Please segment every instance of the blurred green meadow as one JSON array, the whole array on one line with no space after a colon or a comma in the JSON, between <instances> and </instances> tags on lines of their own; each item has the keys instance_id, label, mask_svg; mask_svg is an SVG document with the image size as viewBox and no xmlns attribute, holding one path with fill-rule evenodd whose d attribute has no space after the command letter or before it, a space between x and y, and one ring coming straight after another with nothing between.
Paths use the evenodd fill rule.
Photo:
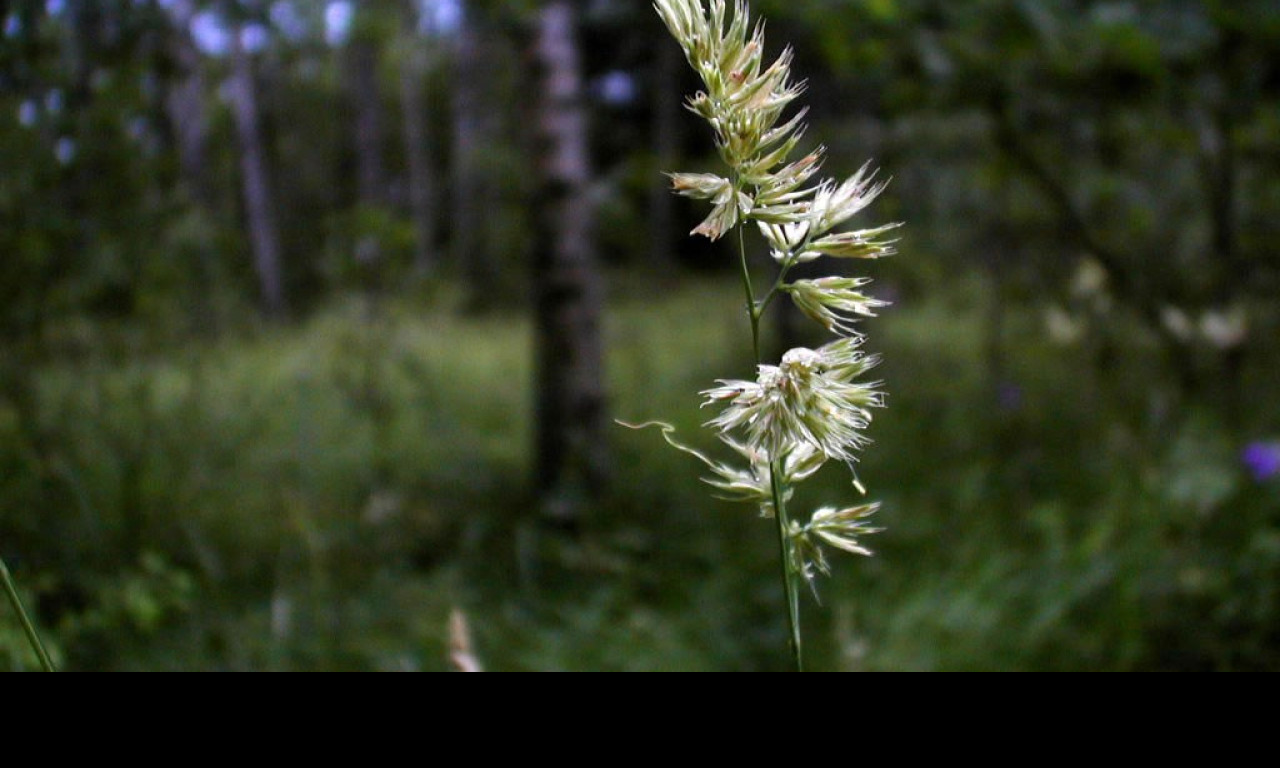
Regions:
<instances>
[{"instance_id":1,"label":"blurred green meadow","mask_svg":"<svg viewBox=\"0 0 1280 768\"><path fill-rule=\"evenodd\" d=\"M475 318L456 312L446 291L373 309L359 295L337 303L294 328L263 330L122 365L93 359L50 366L37 374L41 420L59 446L43 472L33 471L8 418L0 420L0 493L8 505L59 511L6 524L24 591L38 610L61 664L80 669L447 670L449 615L465 613L477 659L490 670L779 670L785 663L773 530L748 511L709 499L697 462L664 447L656 431L611 433L617 475L609 500L589 512L579 538L546 529L528 514L531 376L528 324L518 316ZM1054 345L1037 310L1016 310L1006 322L1000 381L987 378L986 296L977 280L949 295L907 296L873 326L891 402L872 428L876 443L862 467L873 497L885 501L874 559L843 559L804 610L811 668L841 670L1267 669L1276 667L1280 572L1280 487L1251 478L1227 429L1209 418L1183 417L1149 376L1151 362L1139 339L1103 372L1085 344ZM729 281L691 278L674 285L616 273L607 320L609 384L614 412L630 421L673 418L683 439L711 450L695 392L745 360L738 295ZM34 666L14 619L0 611L0 659L8 670ZM835 469L801 503L848 499L847 475Z\"/></svg>"},{"instance_id":2,"label":"blurred green meadow","mask_svg":"<svg viewBox=\"0 0 1280 768\"><path fill-rule=\"evenodd\" d=\"M63 670L787 670L787 627L774 525L712 497L699 462L615 421L674 423L681 441L719 456L698 392L725 378L750 378L751 342L732 248L689 236L708 207L668 194L662 172L719 169L712 133L681 102L700 85L650 4L610 0L0 0L0 554ZM1280 670L1280 3L1261 0L752 0L752 14L767 16L769 60L791 44L810 130L796 154L826 146L826 172L844 180L869 161L891 186L853 227L902 220L899 257L855 264L890 307L862 325L889 398L858 471L879 511L872 558L841 557L802 606L808 667L823 670ZM827 341L777 301L762 357ZM846 471L830 466L796 497L803 510L857 502ZM11 604L0 600L0 671L37 668ZM751 252L762 287L774 279L768 255Z\"/></svg>"}]
</instances>

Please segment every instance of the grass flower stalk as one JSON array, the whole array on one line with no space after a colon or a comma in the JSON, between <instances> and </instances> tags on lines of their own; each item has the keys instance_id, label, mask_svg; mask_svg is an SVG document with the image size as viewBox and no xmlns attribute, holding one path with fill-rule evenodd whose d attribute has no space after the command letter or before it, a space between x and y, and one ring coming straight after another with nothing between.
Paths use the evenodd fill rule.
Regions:
<instances>
[{"instance_id":1,"label":"grass flower stalk","mask_svg":"<svg viewBox=\"0 0 1280 768\"><path fill-rule=\"evenodd\" d=\"M720 411L707 425L744 463L718 461L680 443L669 425L660 424L667 443L700 459L712 472L706 481L726 499L753 505L776 524L793 664L803 671L800 595L804 583L815 589L816 575L831 573L824 547L870 556L860 539L878 531L867 523L879 505L819 508L804 525L791 513L797 486L834 461L852 468L869 442L865 432L885 397L876 384L861 379L879 360L860 351L864 340L855 325L886 305L863 292L868 279L841 277L788 281L794 267L822 259L873 260L894 254L894 242L885 239L899 224L857 230L846 227L884 191L886 185L867 164L847 180L819 180L826 152L821 146L794 160L805 135L805 109L791 110L806 88L792 78L793 51L785 48L772 62L765 57L764 22L753 22L744 0L656 0L655 8L706 87L688 100L687 107L710 124L725 173L669 173L674 193L710 203L712 211L691 234L714 241L735 233L754 353L755 380L722 380L703 393L705 407ZM769 307L781 296L789 296L800 311L838 338L818 349L790 349L777 365L767 364L762 355L762 322ZM747 230L758 230L768 247L777 273L767 292L758 294L746 242ZM853 486L866 493L854 471Z\"/></svg>"},{"instance_id":2,"label":"grass flower stalk","mask_svg":"<svg viewBox=\"0 0 1280 768\"><path fill-rule=\"evenodd\" d=\"M24 606L18 593L10 572L4 561L0 557L0 581L11 605L18 616L29 643L38 659L42 669L46 672L56 672L55 666Z\"/></svg>"}]
</instances>

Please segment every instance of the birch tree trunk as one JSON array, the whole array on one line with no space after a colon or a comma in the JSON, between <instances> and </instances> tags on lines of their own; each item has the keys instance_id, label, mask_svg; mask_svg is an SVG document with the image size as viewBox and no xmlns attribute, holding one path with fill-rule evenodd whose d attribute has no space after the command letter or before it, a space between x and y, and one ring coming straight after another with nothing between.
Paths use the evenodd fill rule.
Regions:
<instances>
[{"instance_id":1,"label":"birch tree trunk","mask_svg":"<svg viewBox=\"0 0 1280 768\"><path fill-rule=\"evenodd\" d=\"M231 83L233 110L240 147L240 160L245 210L256 271L259 279L264 309L270 318L281 318L287 310L283 279L282 246L261 125L257 88L251 55L243 46L242 27L236 25L231 36L233 73Z\"/></svg>"},{"instance_id":2,"label":"birch tree trunk","mask_svg":"<svg viewBox=\"0 0 1280 768\"><path fill-rule=\"evenodd\" d=\"M576 528L585 503L602 493L609 464L604 435L605 405L601 324L603 284L593 251L593 213L587 190L591 179L587 119L579 51L575 36L576 8L570 0L548 0L541 9L535 52L540 76L538 119L540 145L539 233L536 246L535 271L537 344L537 482L543 513L559 524Z\"/></svg>"}]
</instances>

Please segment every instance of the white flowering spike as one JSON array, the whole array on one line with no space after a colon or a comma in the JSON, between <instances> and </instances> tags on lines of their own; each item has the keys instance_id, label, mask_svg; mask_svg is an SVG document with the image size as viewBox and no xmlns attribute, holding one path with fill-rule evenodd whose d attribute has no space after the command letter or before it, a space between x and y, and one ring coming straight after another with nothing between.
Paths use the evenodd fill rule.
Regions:
<instances>
[{"instance_id":1,"label":"white flowering spike","mask_svg":"<svg viewBox=\"0 0 1280 768\"><path fill-rule=\"evenodd\" d=\"M872 282L865 278L830 277L814 280L798 281L782 289L790 294L797 307L806 315L824 326L828 331L843 335L855 334L852 316L867 318L874 317L876 309L887 306L887 303L873 299L857 290Z\"/></svg>"},{"instance_id":2,"label":"white flowering spike","mask_svg":"<svg viewBox=\"0 0 1280 768\"><path fill-rule=\"evenodd\" d=\"M691 174L673 173L668 175L671 179L673 191L683 196L695 199L716 199L731 196L733 185L729 180L712 174Z\"/></svg>"},{"instance_id":3,"label":"white flowering spike","mask_svg":"<svg viewBox=\"0 0 1280 768\"><path fill-rule=\"evenodd\" d=\"M750 505L777 521L794 660L802 668L798 584L830 571L823 546L859 555L870 555L860 539L877 531L866 522L879 506L821 507L803 527L787 513L799 486L833 460L851 466L870 441L866 434L874 410L885 403L879 384L861 380L880 360L861 351L864 340L854 324L888 305L863 292L870 280L852 276L787 281L791 269L826 257L871 260L893 255L895 242L884 238L900 224L840 231L886 190L869 163L845 181L820 180L826 149L803 149L807 109L790 110L806 88L792 76L793 52L787 48L774 58L767 57L763 22L752 23L745 1L709 0L656 0L655 7L705 87L687 100L687 107L710 125L718 152L727 169L724 175L670 173L675 193L711 203L711 213L692 233L716 240L752 224L768 244L777 274L765 296L757 294L745 247L738 250L755 355L755 380L722 380L703 394L705 406L720 411L708 424L739 460L734 463L719 462L674 440L672 427L660 425L669 444L703 461L712 474L705 480L725 499ZM761 321L773 300L786 294L803 313L840 338L817 349L793 349L775 366L761 360Z\"/></svg>"},{"instance_id":4,"label":"white flowering spike","mask_svg":"<svg viewBox=\"0 0 1280 768\"><path fill-rule=\"evenodd\" d=\"M753 504L759 508L762 517L771 518L776 514L772 483L772 463L769 456L761 451L731 440L723 441L748 461L746 468L740 468L717 462L707 462L715 477L705 479L706 483L722 492L721 498L727 501ZM782 484L787 487L782 499L784 503L790 501L794 494L794 486L816 474L827 462L827 457L810 445L801 445L795 447L783 460Z\"/></svg>"},{"instance_id":5,"label":"white flowering spike","mask_svg":"<svg viewBox=\"0 0 1280 768\"><path fill-rule=\"evenodd\" d=\"M868 355L861 351L861 347L865 341L865 337L856 334L838 340L822 347L820 351L827 377L847 383L852 383L880 364L879 356Z\"/></svg>"},{"instance_id":6,"label":"white flowering spike","mask_svg":"<svg viewBox=\"0 0 1280 768\"><path fill-rule=\"evenodd\" d=\"M869 525L866 520L879 510L879 503L840 510L833 508L824 508L815 512L806 530L829 545L853 554L868 556L873 554L859 543L858 537L880 532L880 530Z\"/></svg>"},{"instance_id":7,"label":"white flowering spike","mask_svg":"<svg viewBox=\"0 0 1280 768\"><path fill-rule=\"evenodd\" d=\"M749 444L775 456L784 455L796 446L808 446L830 459L851 463L856 461L857 453L870 442L864 433L873 418L869 409L883 406L883 395L871 385L854 384L848 374L861 363L849 363L845 346L839 346L838 357L830 357L823 351L798 349L788 352L780 366L760 366L757 382L721 381L721 386L703 393L706 399L705 406L727 404L719 416L709 422L728 442L734 434L744 434Z\"/></svg>"},{"instance_id":8,"label":"white flowering spike","mask_svg":"<svg viewBox=\"0 0 1280 768\"><path fill-rule=\"evenodd\" d=\"M841 509L827 507L817 510L813 515L809 524L803 527L792 521L789 530L792 547L792 567L800 573L813 589L817 572L830 576L831 569L822 545L827 545L854 555L872 556L872 552L860 543L861 537L879 533L882 529L871 526L867 520L881 508L878 503Z\"/></svg>"},{"instance_id":9,"label":"white flowering spike","mask_svg":"<svg viewBox=\"0 0 1280 768\"><path fill-rule=\"evenodd\" d=\"M877 259L896 254L894 247L896 241L884 241L876 238L901 226L896 223L873 229L841 233L821 238L808 243L806 252L801 256L802 260L812 260L824 255L838 258Z\"/></svg>"}]
</instances>

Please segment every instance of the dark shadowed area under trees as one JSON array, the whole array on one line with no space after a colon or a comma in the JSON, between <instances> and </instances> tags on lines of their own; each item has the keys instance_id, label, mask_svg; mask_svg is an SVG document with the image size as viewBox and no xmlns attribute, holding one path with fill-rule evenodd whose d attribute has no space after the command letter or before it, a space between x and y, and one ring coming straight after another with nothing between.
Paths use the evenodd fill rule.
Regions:
<instances>
[{"instance_id":1,"label":"dark shadowed area under trees","mask_svg":"<svg viewBox=\"0 0 1280 768\"><path fill-rule=\"evenodd\" d=\"M696 449L715 450L697 394L724 377L752 374L733 243L689 237L707 209L670 193L665 171L714 171L719 161L705 124L682 107L699 82L648 3L629 0L0 0L0 552L58 667L68 670L786 670L775 538L748 513L712 498L699 463L615 422L671 421ZM865 325L888 399L858 472L882 507L873 558L841 559L802 612L811 668L835 670L1280 670L1280 5L1271 0L757 0L774 57L791 43L810 112L805 146L826 144L830 167L851 173L870 160L892 184L872 209L875 222L904 221L898 255L874 264L869 292L893 306ZM0 671L38 668L17 616L0 600ZM809 322L778 302L765 353L824 343ZM814 493L848 497L848 474L823 472Z\"/></svg>"}]
</instances>

